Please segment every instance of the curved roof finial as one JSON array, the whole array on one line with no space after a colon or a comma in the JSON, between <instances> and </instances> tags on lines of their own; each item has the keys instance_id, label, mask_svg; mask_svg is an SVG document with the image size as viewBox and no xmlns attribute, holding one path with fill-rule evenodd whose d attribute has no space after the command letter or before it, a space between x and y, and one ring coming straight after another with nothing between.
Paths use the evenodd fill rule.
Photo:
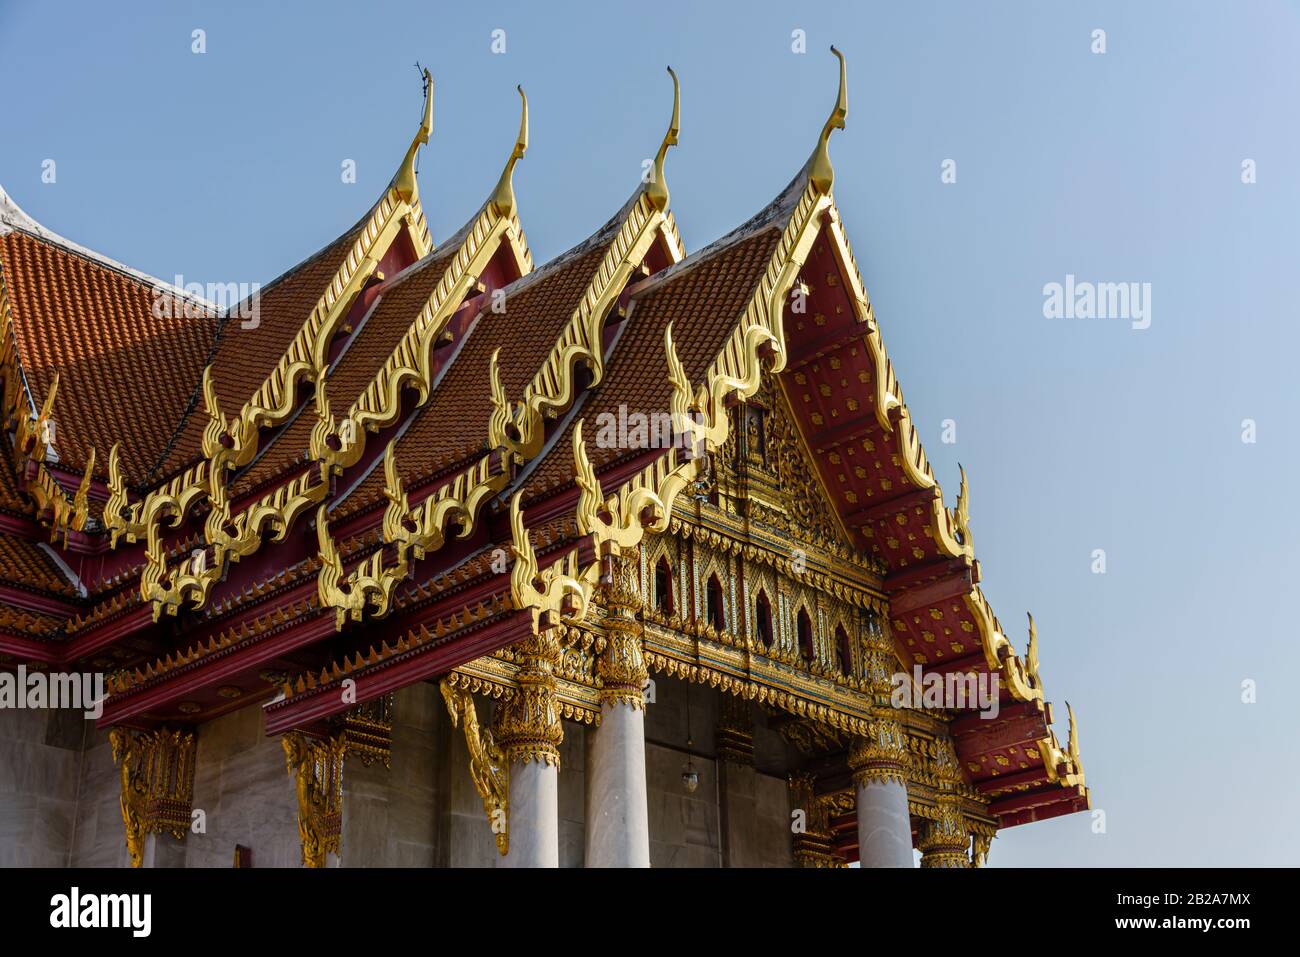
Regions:
<instances>
[{"instance_id":1,"label":"curved roof finial","mask_svg":"<svg viewBox=\"0 0 1300 957\"><path fill-rule=\"evenodd\" d=\"M647 187L647 194L654 207L661 211L668 207L669 195L664 175L664 163L669 147L677 145L680 126L680 89L678 77L670 65L666 70L672 78L674 87L674 103L671 121L655 159L653 170L653 178Z\"/></svg>"},{"instance_id":2,"label":"curved roof finial","mask_svg":"<svg viewBox=\"0 0 1300 957\"><path fill-rule=\"evenodd\" d=\"M432 128L433 92L433 82L430 71L426 68L423 72L425 100L423 118L420 126L404 158L392 185L400 198L407 202L413 201L418 191L415 175L415 162L419 147L428 143Z\"/></svg>"},{"instance_id":3,"label":"curved roof finial","mask_svg":"<svg viewBox=\"0 0 1300 957\"><path fill-rule=\"evenodd\" d=\"M517 161L525 155L528 143L528 107L526 95L521 86L517 86L521 101L521 119L519 133L513 149L490 201L501 216L510 216L515 211L515 198L512 181L513 170Z\"/></svg>"},{"instance_id":4,"label":"curved roof finial","mask_svg":"<svg viewBox=\"0 0 1300 957\"><path fill-rule=\"evenodd\" d=\"M811 161L810 180L819 192L824 195L829 194L834 181L834 173L828 153L828 141L833 129L844 129L847 112L847 90L845 57L833 44L830 51L839 59L840 73L839 88L836 103L822 131Z\"/></svg>"}]
</instances>

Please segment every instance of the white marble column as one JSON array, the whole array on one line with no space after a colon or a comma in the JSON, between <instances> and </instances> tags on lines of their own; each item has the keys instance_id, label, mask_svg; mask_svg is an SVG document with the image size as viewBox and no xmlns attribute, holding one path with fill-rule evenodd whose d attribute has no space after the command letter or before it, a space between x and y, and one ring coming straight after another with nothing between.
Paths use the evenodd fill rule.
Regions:
<instances>
[{"instance_id":1,"label":"white marble column","mask_svg":"<svg viewBox=\"0 0 1300 957\"><path fill-rule=\"evenodd\" d=\"M914 863L906 788L899 779L858 782L856 788L858 827L859 860L861 868L890 867L913 867Z\"/></svg>"},{"instance_id":2,"label":"white marble column","mask_svg":"<svg viewBox=\"0 0 1300 957\"><path fill-rule=\"evenodd\" d=\"M891 717L879 717L871 722L866 736L855 739L850 749L849 764L854 773L857 806L859 859L860 867L914 867L909 808L904 776L908 755L901 725Z\"/></svg>"},{"instance_id":3,"label":"white marble column","mask_svg":"<svg viewBox=\"0 0 1300 957\"><path fill-rule=\"evenodd\" d=\"M606 646L596 665L601 682L601 725L592 736L587 769L586 844L585 862L588 867L650 867L644 731L644 689L649 678L642 652L642 626L637 616L642 606L639 585L640 568L639 553L609 556L598 599L605 607Z\"/></svg>"},{"instance_id":4,"label":"white marble column","mask_svg":"<svg viewBox=\"0 0 1300 957\"><path fill-rule=\"evenodd\" d=\"M563 736L554 672L562 656L555 628L542 627L537 634L513 646L519 666L516 676L518 690L498 708L494 717L495 740L508 763L508 850L496 862L499 867L559 867L558 777Z\"/></svg>"},{"instance_id":5,"label":"white marble column","mask_svg":"<svg viewBox=\"0 0 1300 957\"><path fill-rule=\"evenodd\" d=\"M602 723L592 736L587 768L588 788L586 814L586 867L650 867L647 787L646 782L643 709L621 702L602 704Z\"/></svg>"},{"instance_id":6,"label":"white marble column","mask_svg":"<svg viewBox=\"0 0 1300 957\"><path fill-rule=\"evenodd\" d=\"M540 760L511 760L509 783L509 847L507 855L497 857L497 867L559 867L558 815L558 764Z\"/></svg>"},{"instance_id":7,"label":"white marble column","mask_svg":"<svg viewBox=\"0 0 1300 957\"><path fill-rule=\"evenodd\" d=\"M141 867L146 868L177 868L185 866L186 852L184 843L169 834L161 834L150 832L144 836Z\"/></svg>"}]
</instances>

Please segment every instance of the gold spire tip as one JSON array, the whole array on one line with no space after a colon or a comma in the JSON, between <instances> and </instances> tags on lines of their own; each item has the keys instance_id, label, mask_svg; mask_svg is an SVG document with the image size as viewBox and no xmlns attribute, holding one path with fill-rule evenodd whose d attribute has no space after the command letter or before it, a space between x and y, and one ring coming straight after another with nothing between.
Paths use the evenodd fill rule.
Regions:
<instances>
[{"instance_id":1,"label":"gold spire tip","mask_svg":"<svg viewBox=\"0 0 1300 957\"><path fill-rule=\"evenodd\" d=\"M678 144L680 128L680 87L677 75L670 65L666 70L673 80L674 100L671 120L655 159L654 164L652 181L648 184L647 193L653 205L661 211L667 208L669 196L664 173L666 155L669 148Z\"/></svg>"},{"instance_id":2,"label":"gold spire tip","mask_svg":"<svg viewBox=\"0 0 1300 957\"><path fill-rule=\"evenodd\" d=\"M820 193L824 195L829 194L834 181L834 172L830 162L828 147L829 137L834 129L844 129L847 112L847 97L846 64L844 56L833 44L830 51L839 59L840 74L838 94L834 107L823 128L811 161L810 180Z\"/></svg>"},{"instance_id":3,"label":"gold spire tip","mask_svg":"<svg viewBox=\"0 0 1300 957\"><path fill-rule=\"evenodd\" d=\"M407 202L414 202L418 189L415 177L415 161L420 147L428 143L432 129L433 100L434 86L430 71L426 67L423 71L424 107L422 120L394 180L393 187L401 199Z\"/></svg>"},{"instance_id":4,"label":"gold spire tip","mask_svg":"<svg viewBox=\"0 0 1300 957\"><path fill-rule=\"evenodd\" d=\"M525 155L528 144L528 107L527 98L522 86L518 85L517 90L521 98L521 118L519 132L512 151L490 201L502 216L511 216L515 209L515 199L512 180L515 163Z\"/></svg>"}]
</instances>

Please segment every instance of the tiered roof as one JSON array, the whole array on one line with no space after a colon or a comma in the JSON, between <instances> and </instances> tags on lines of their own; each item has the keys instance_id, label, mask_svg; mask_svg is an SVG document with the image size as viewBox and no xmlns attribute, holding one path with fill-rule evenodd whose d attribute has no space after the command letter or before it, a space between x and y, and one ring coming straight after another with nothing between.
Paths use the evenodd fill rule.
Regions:
<instances>
[{"instance_id":1,"label":"tiered roof","mask_svg":"<svg viewBox=\"0 0 1300 957\"><path fill-rule=\"evenodd\" d=\"M601 413L673 411L677 428L713 452L729 439L730 407L775 380L837 523L890 603L892 632L902 661L932 670L998 673L1010 717L996 729L958 717L951 728L970 784L986 792L1005 825L1088 806L1075 732L1061 749L1043 698L1035 637L1026 660L1016 655L983 596L971 538L965 476L956 508L947 508L904 403L833 200L828 141L848 110L842 59L839 97L809 162L771 204L731 234L687 257L670 210L663 164L678 135L678 101L649 179L601 229L557 259L534 270L517 212L511 172L527 148L527 99L518 136L497 186L469 223L435 250L428 239L413 164L432 129L430 80L424 121L386 192L356 226L261 291L256 330L203 302L180 318L157 317L158 283L49 234L5 199L0 230L0 362L7 426L0 480L0 562L12 580L0 599L0 660L115 668L105 722L197 721L282 693L267 711L269 732L323 720L342 706L325 688L344 674L357 680L360 700L447 671L559 619L580 624L602 557L667 528L680 493L699 479L702 460L677 449L602 449L592 439ZM515 558L511 575L500 575L492 557L507 546ZM790 311L790 290L799 289L808 308ZM866 726L847 715L845 731Z\"/></svg>"}]
</instances>

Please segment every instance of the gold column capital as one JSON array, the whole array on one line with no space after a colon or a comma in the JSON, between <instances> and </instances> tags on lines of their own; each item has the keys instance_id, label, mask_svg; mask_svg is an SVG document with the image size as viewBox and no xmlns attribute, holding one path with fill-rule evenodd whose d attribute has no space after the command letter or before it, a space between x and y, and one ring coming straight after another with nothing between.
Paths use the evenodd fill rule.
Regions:
<instances>
[{"instance_id":1,"label":"gold column capital","mask_svg":"<svg viewBox=\"0 0 1300 957\"><path fill-rule=\"evenodd\" d=\"M921 866L927 868L967 868L972 865L968 852L970 836L960 805L960 799L954 794L945 793L938 796L937 801L938 814L934 820L926 821L922 828L916 847L922 851Z\"/></svg>"},{"instance_id":2,"label":"gold column capital","mask_svg":"<svg viewBox=\"0 0 1300 957\"><path fill-rule=\"evenodd\" d=\"M293 777L298 808L297 819L304 867L323 868L327 853L340 853L343 797L343 767L347 741L343 735L327 739L314 739L296 730L283 735L282 742L288 772Z\"/></svg>"},{"instance_id":3,"label":"gold column capital","mask_svg":"<svg viewBox=\"0 0 1300 957\"><path fill-rule=\"evenodd\" d=\"M560 718L555 671L560 664L561 652L556 628L547 628L511 647L519 666L516 676L517 689L497 707L493 721L493 737L509 761L524 763L535 761L558 767L560 763L559 746L563 740L563 730Z\"/></svg>"},{"instance_id":4,"label":"gold column capital","mask_svg":"<svg viewBox=\"0 0 1300 957\"><path fill-rule=\"evenodd\" d=\"M109 739L114 765L120 768L120 807L125 829L125 839L132 868L142 867L144 841L147 834L169 833L178 840L183 840L191 825L194 771L195 739L193 732L163 728L143 733L117 727L110 730Z\"/></svg>"},{"instance_id":5,"label":"gold column capital","mask_svg":"<svg viewBox=\"0 0 1300 957\"><path fill-rule=\"evenodd\" d=\"M643 624L638 617L644 607L639 585L639 551L607 556L605 572L596 599L605 609L606 646L596 662L596 673L600 681L600 699L603 704L623 703L635 709L644 708L644 692L649 676L643 653Z\"/></svg>"},{"instance_id":6,"label":"gold column capital","mask_svg":"<svg viewBox=\"0 0 1300 957\"><path fill-rule=\"evenodd\" d=\"M906 786L906 771L909 764L909 753L905 734L901 722L887 709L875 709L874 716L868 723L867 734L853 739L850 748L848 762L856 784L862 785L895 781Z\"/></svg>"}]
</instances>

